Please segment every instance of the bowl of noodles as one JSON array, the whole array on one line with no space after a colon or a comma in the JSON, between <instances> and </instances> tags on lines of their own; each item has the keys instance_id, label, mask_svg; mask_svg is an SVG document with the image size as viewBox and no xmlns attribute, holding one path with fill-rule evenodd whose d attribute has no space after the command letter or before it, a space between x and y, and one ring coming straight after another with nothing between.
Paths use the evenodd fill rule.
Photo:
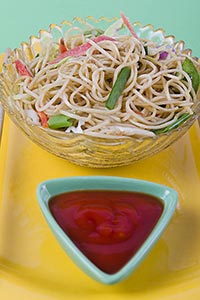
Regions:
<instances>
[{"instance_id":1,"label":"bowl of noodles","mask_svg":"<svg viewBox=\"0 0 200 300\"><path fill-rule=\"evenodd\" d=\"M41 30L38 37L31 35L29 43L23 42L20 48L7 50L0 79L0 100L4 108L12 120L36 143L46 150L73 163L83 166L94 167L114 167L128 164L151 156L161 151L179 139L191 126L199 116L200 108L200 65L197 58L193 57L191 50L185 49L183 41L175 41L174 36L166 36L163 30L154 30L153 26L149 25L144 26L139 23L131 23L122 12L120 17L109 19L104 17L97 19L90 17L83 19L77 17L71 21L63 21L61 25L51 24L48 30Z\"/></svg>"}]
</instances>

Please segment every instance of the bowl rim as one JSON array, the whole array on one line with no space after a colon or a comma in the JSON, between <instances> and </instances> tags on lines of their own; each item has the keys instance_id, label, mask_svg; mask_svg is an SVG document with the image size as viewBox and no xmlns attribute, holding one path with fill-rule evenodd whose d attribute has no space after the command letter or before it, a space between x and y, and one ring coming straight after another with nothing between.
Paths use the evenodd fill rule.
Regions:
<instances>
[{"instance_id":1,"label":"bowl rim","mask_svg":"<svg viewBox=\"0 0 200 300\"><path fill-rule=\"evenodd\" d=\"M178 200L178 193L173 188L157 183L145 180L130 178L115 176L73 176L71 177L55 178L44 181L39 184L36 192L40 208L49 226L53 232L56 238L68 256L87 274L94 279L105 284L114 284L124 279L133 272L146 256L160 237L170 221L176 208ZM53 217L48 206L49 201L51 197L57 195L54 190L56 186L61 188L61 193L69 191L82 190L109 190L118 190L135 191L150 194L159 198L163 205L163 211L161 216L150 234L136 253L119 271L113 274L108 274L102 271L83 254L61 228ZM161 192L160 197L157 195ZM80 188L76 188L78 184ZM120 189L120 183L122 187Z\"/></svg>"}]
</instances>

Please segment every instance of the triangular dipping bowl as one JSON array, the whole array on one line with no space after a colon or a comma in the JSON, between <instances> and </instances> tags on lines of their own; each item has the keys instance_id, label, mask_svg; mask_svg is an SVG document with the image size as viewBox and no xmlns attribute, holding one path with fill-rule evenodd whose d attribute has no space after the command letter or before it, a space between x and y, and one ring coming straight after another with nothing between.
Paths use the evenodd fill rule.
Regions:
<instances>
[{"instance_id":1,"label":"triangular dipping bowl","mask_svg":"<svg viewBox=\"0 0 200 300\"><path fill-rule=\"evenodd\" d=\"M37 195L42 212L47 222L58 241L68 256L86 273L94 279L105 284L111 284L119 282L131 274L142 261L152 248L167 226L176 208L178 197L177 192L173 189L163 185L143 180L109 176L81 176L79 177L73 177L59 178L45 181L40 184L37 189ZM117 272L113 274L107 274L94 265L76 246L61 228L53 217L48 204L50 199L55 196L66 192L77 191L80 190L110 190L114 191L118 190L144 193L158 197L163 204L163 211L161 216L153 230L134 256Z\"/></svg>"}]
</instances>

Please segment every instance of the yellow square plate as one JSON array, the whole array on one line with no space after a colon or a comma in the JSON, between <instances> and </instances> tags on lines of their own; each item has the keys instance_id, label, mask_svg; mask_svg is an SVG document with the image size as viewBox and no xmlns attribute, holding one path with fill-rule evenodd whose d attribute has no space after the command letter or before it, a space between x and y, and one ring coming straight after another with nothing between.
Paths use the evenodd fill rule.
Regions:
<instances>
[{"instance_id":1,"label":"yellow square plate","mask_svg":"<svg viewBox=\"0 0 200 300\"><path fill-rule=\"evenodd\" d=\"M200 149L200 128L196 122L187 134L172 146L151 158L129 166L110 169L92 169L80 167L69 163L46 152L33 143L6 117L0 153L0 295L2 300L33 300L58 300L65 299L96 300L100 299L109 300L115 299L148 300L195 300L200 299ZM169 186L178 191L179 199L178 207L167 229L150 253L133 274L124 281L115 285L107 286L95 281L82 272L64 253L48 227L41 213L36 197L36 188L40 182L57 177L76 176L86 176L89 175L105 175L120 176L148 180Z\"/></svg>"}]
</instances>

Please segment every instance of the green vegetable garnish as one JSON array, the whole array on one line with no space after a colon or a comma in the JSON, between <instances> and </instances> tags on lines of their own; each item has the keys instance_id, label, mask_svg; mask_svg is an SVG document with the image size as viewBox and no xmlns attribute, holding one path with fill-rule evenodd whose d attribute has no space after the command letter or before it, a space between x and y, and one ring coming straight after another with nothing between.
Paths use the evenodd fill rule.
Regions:
<instances>
[{"instance_id":1,"label":"green vegetable garnish","mask_svg":"<svg viewBox=\"0 0 200 300\"><path fill-rule=\"evenodd\" d=\"M129 67L126 67L122 68L113 87L109 96L106 102L106 107L109 109L114 109L116 103L122 92L123 91L126 84L129 78L131 72L131 68Z\"/></svg>"},{"instance_id":2,"label":"green vegetable garnish","mask_svg":"<svg viewBox=\"0 0 200 300\"><path fill-rule=\"evenodd\" d=\"M88 30L84 32L84 36L90 37L95 36L96 37L102 34L103 34L103 30L94 28L95 29Z\"/></svg>"},{"instance_id":3,"label":"green vegetable garnish","mask_svg":"<svg viewBox=\"0 0 200 300\"><path fill-rule=\"evenodd\" d=\"M199 73L193 63L189 58L186 58L183 63L182 66L183 70L189 75L192 81L192 85L195 92L196 94L197 92L199 87L200 81L200 77Z\"/></svg>"},{"instance_id":4,"label":"green vegetable garnish","mask_svg":"<svg viewBox=\"0 0 200 300\"><path fill-rule=\"evenodd\" d=\"M188 113L185 113L179 117L175 122L170 125L166 127L161 129L153 130L152 131L156 134L166 133L176 128L186 121L186 120L192 116L192 115Z\"/></svg>"},{"instance_id":5,"label":"green vegetable garnish","mask_svg":"<svg viewBox=\"0 0 200 300\"><path fill-rule=\"evenodd\" d=\"M66 128L72 126L73 124L73 120L70 118L64 115L60 114L60 115L51 116L48 121L48 124L49 128L54 129Z\"/></svg>"}]
</instances>

